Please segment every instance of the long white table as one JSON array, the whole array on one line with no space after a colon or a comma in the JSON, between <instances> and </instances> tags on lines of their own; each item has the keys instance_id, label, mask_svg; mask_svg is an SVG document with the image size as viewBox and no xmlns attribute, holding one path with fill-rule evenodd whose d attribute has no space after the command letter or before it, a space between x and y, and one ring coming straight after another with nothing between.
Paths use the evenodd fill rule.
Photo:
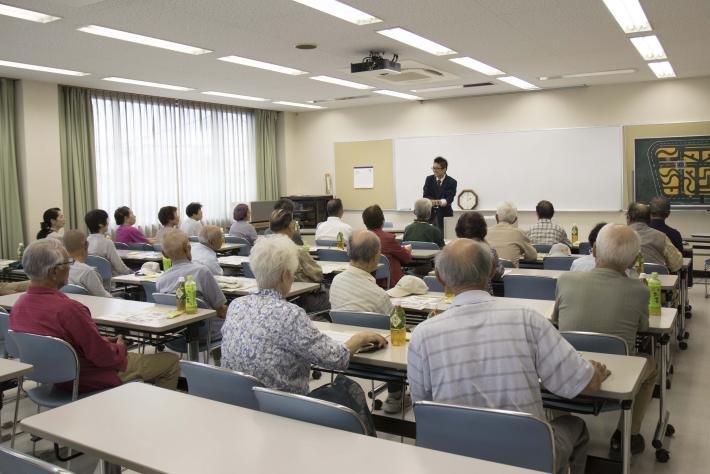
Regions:
<instances>
[{"instance_id":1,"label":"long white table","mask_svg":"<svg viewBox=\"0 0 710 474\"><path fill-rule=\"evenodd\" d=\"M562 275L568 273L568 271L562 270L550 270L523 268L505 269L504 277L510 275L519 275L551 278L556 279ZM677 288L679 280L678 275L658 275L663 290L668 291Z\"/></svg>"},{"instance_id":2,"label":"long white table","mask_svg":"<svg viewBox=\"0 0 710 474\"><path fill-rule=\"evenodd\" d=\"M346 432L213 401L145 384L127 384L55 409L23 419L21 425L24 431L102 459L107 472L116 472L117 465L143 473L193 474L197 473L224 474L230 473L269 474L289 472L319 474L361 474L368 466L383 472L405 472L409 474L421 474L434 472L504 474L529 474L533 471Z\"/></svg>"},{"instance_id":3,"label":"long white table","mask_svg":"<svg viewBox=\"0 0 710 474\"><path fill-rule=\"evenodd\" d=\"M2 382L13 379L17 379L29 373L33 370L33 366L30 364L23 363L17 360L7 359L0 357L0 382Z\"/></svg>"},{"instance_id":4,"label":"long white table","mask_svg":"<svg viewBox=\"0 0 710 474\"><path fill-rule=\"evenodd\" d=\"M412 260L431 260L437 256L442 250L422 249L412 249ZM318 249L327 249L338 250L337 247L333 247L313 245L309 247L309 252L314 255L317 254Z\"/></svg>"},{"instance_id":5,"label":"long white table","mask_svg":"<svg viewBox=\"0 0 710 474\"><path fill-rule=\"evenodd\" d=\"M343 272L349 264L349 262L327 261L315 260L322 270L323 275L326 275ZM249 262L249 256L224 256L222 257L218 257L219 265L225 268L241 268L243 264Z\"/></svg>"}]
</instances>

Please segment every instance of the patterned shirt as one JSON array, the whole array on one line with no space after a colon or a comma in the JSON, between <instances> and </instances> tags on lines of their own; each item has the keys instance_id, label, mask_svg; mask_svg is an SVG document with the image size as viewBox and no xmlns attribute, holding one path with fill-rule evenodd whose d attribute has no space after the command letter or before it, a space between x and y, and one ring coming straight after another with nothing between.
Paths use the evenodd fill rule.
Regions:
<instances>
[{"instance_id":1,"label":"patterned shirt","mask_svg":"<svg viewBox=\"0 0 710 474\"><path fill-rule=\"evenodd\" d=\"M277 290L265 289L257 293L233 300L229 307L225 323L222 328L222 366L254 376L268 387L292 393L301 394L307 393L311 365L317 365L328 369L343 370L348 367L350 353L348 349L321 332L314 326L303 309L282 299L282 295Z\"/></svg>"},{"instance_id":2,"label":"patterned shirt","mask_svg":"<svg viewBox=\"0 0 710 474\"><path fill-rule=\"evenodd\" d=\"M539 219L538 222L531 227L528 232L528 236L533 244L546 245L552 245L558 243L562 243L570 247L572 246L571 242L568 240L566 232L562 227L556 224L552 223L550 219Z\"/></svg>"},{"instance_id":3,"label":"patterned shirt","mask_svg":"<svg viewBox=\"0 0 710 474\"><path fill-rule=\"evenodd\" d=\"M487 408L511 410L529 413L541 419L545 419L540 390L540 381L551 392L566 398L573 398L585 388L592 378L594 370L590 363L581 358L570 344L565 341L553 325L536 312L513 303L498 300L483 291L468 291L458 295L447 311L418 325L412 334L408 350L408 377L413 399Z\"/></svg>"}]
</instances>

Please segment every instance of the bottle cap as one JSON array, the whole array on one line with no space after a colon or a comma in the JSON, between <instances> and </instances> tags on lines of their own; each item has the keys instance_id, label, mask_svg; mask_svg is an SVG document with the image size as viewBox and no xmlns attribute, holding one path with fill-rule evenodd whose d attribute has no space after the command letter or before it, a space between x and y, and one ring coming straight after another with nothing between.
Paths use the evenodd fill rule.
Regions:
<instances>
[{"instance_id":1,"label":"bottle cap","mask_svg":"<svg viewBox=\"0 0 710 474\"><path fill-rule=\"evenodd\" d=\"M189 281L193 280L193 276L191 275L190 274L187 278L188 282Z\"/></svg>"},{"instance_id":2,"label":"bottle cap","mask_svg":"<svg viewBox=\"0 0 710 474\"><path fill-rule=\"evenodd\" d=\"M179 277L179 281L178 279L179 282L184 282L185 280L185 278L183 277Z\"/></svg>"},{"instance_id":3,"label":"bottle cap","mask_svg":"<svg viewBox=\"0 0 710 474\"><path fill-rule=\"evenodd\" d=\"M652 276L653 278L657 278L658 277L658 273L656 272L652 272Z\"/></svg>"}]
</instances>

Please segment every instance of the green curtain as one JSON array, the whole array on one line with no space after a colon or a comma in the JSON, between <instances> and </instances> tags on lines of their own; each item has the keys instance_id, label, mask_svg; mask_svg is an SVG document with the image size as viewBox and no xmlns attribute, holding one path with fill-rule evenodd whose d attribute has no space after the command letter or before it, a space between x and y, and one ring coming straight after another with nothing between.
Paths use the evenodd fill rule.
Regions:
<instances>
[{"instance_id":1,"label":"green curtain","mask_svg":"<svg viewBox=\"0 0 710 474\"><path fill-rule=\"evenodd\" d=\"M257 200L275 200L279 198L278 179L278 168L276 156L276 132L278 112L258 109L255 112L256 150L256 166Z\"/></svg>"},{"instance_id":2,"label":"green curtain","mask_svg":"<svg viewBox=\"0 0 710 474\"><path fill-rule=\"evenodd\" d=\"M93 133L93 117L89 90L73 87L59 86L60 142L63 199L64 205L63 211L68 223L67 229L79 229L86 232L84 217L86 212L97 207L97 198Z\"/></svg>"},{"instance_id":3,"label":"green curtain","mask_svg":"<svg viewBox=\"0 0 710 474\"><path fill-rule=\"evenodd\" d=\"M15 80L0 78L0 256L5 259L13 259L17 257L17 248L19 243L24 241L20 198L15 139Z\"/></svg>"}]
</instances>

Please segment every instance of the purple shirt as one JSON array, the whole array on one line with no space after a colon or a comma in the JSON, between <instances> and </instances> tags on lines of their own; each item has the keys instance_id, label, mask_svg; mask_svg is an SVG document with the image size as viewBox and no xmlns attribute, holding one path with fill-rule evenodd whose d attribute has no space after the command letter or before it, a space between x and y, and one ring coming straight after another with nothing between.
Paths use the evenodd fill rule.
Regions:
<instances>
[{"instance_id":1,"label":"purple shirt","mask_svg":"<svg viewBox=\"0 0 710 474\"><path fill-rule=\"evenodd\" d=\"M120 225L116 231L115 237L115 241L127 244L134 243L144 243L148 244L149 242L145 235L138 229L132 226L124 225Z\"/></svg>"}]
</instances>

